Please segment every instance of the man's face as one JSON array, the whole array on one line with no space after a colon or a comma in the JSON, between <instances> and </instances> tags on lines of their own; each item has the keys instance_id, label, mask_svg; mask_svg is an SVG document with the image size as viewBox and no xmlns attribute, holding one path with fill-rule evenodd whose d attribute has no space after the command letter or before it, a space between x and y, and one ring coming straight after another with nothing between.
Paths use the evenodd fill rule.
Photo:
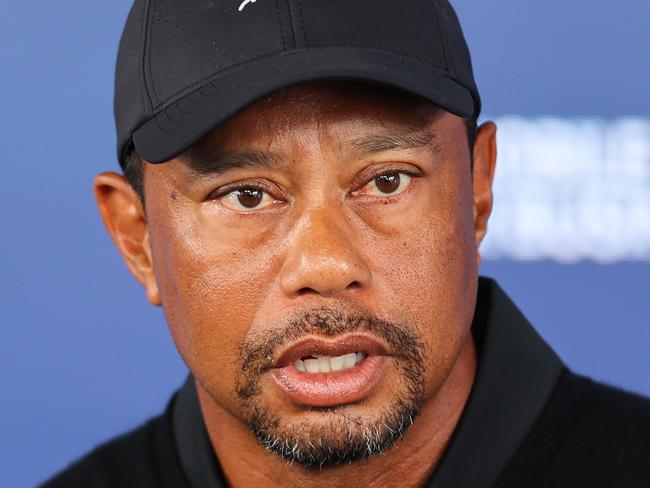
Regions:
<instances>
[{"instance_id":1,"label":"man's face","mask_svg":"<svg viewBox=\"0 0 650 488\"><path fill-rule=\"evenodd\" d=\"M319 83L286 90L255 104L221 126L186 153L162 165L145 164L146 225L155 282L147 284L151 300L162 304L176 346L203 390L218 409L248 425L262 443L277 454L309 466L335 464L360 458L387 449L408 427L419 410L435 396L445 382L467 338L476 300L478 256L469 148L464 121L417 98L386 89L343 83Z\"/></svg>"}]
</instances>

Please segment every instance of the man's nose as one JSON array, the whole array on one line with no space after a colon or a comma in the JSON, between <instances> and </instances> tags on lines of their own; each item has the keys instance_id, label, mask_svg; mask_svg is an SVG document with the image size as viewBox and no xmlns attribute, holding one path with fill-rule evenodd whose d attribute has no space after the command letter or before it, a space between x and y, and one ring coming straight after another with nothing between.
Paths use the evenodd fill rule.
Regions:
<instances>
[{"instance_id":1,"label":"man's nose","mask_svg":"<svg viewBox=\"0 0 650 488\"><path fill-rule=\"evenodd\" d=\"M333 296L340 292L365 286L370 282L371 272L358 247L358 242L349 224L341 213L327 208L318 208L308 212L297 222L288 238L287 256L281 271L281 288L287 296L293 298L302 294L314 292L324 296Z\"/></svg>"}]
</instances>

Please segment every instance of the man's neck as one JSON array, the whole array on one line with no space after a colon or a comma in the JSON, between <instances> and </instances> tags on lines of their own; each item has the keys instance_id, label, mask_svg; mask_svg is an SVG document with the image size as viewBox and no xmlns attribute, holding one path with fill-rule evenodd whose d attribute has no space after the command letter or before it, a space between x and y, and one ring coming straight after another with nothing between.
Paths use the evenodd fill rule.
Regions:
<instances>
[{"instance_id":1,"label":"man's neck","mask_svg":"<svg viewBox=\"0 0 650 488\"><path fill-rule=\"evenodd\" d=\"M423 486L432 475L446 449L467 402L475 377L477 360L474 341L470 333L452 370L441 388L424 406L413 424L401 440L384 454L372 457L364 461L322 470L309 470L283 461L260 446L246 426L219 407L197 382L197 388L201 408L211 442L224 475L230 485L237 488L258 487L320 487L325 482L329 486L343 486L350 483L361 486L391 486L416 487Z\"/></svg>"}]
</instances>

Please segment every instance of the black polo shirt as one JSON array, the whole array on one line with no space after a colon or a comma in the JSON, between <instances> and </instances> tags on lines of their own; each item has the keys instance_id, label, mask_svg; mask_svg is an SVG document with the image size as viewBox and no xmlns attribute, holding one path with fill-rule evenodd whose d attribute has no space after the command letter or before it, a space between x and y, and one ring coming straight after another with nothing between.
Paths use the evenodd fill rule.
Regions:
<instances>
[{"instance_id":1,"label":"black polo shirt","mask_svg":"<svg viewBox=\"0 0 650 488\"><path fill-rule=\"evenodd\" d=\"M570 372L493 280L481 278L472 333L476 342L478 357L476 378L466 406L448 447L427 486L432 488L485 487L621 486L650 487L650 402L646 399L602 385ZM226 486L203 421L193 380L189 377L178 393L174 395L165 413L132 432L100 447L51 481L47 487L70 486L156 486L190 488L217 488Z\"/></svg>"}]
</instances>

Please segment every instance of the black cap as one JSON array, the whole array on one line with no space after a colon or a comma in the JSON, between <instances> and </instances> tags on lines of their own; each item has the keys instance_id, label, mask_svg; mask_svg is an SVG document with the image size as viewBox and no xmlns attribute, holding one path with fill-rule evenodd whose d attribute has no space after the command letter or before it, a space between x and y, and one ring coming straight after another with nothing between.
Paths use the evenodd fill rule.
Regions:
<instances>
[{"instance_id":1,"label":"black cap","mask_svg":"<svg viewBox=\"0 0 650 488\"><path fill-rule=\"evenodd\" d=\"M443 0L135 0L122 35L116 70L115 111L118 140L118 157L122 165L133 148L146 160L155 163L167 161L182 152L221 123L245 107L279 89L314 80L352 80L367 81L400 88L424 97L448 111L463 117L479 116L480 97L474 80L469 52L460 25L451 5Z\"/></svg>"}]
</instances>

